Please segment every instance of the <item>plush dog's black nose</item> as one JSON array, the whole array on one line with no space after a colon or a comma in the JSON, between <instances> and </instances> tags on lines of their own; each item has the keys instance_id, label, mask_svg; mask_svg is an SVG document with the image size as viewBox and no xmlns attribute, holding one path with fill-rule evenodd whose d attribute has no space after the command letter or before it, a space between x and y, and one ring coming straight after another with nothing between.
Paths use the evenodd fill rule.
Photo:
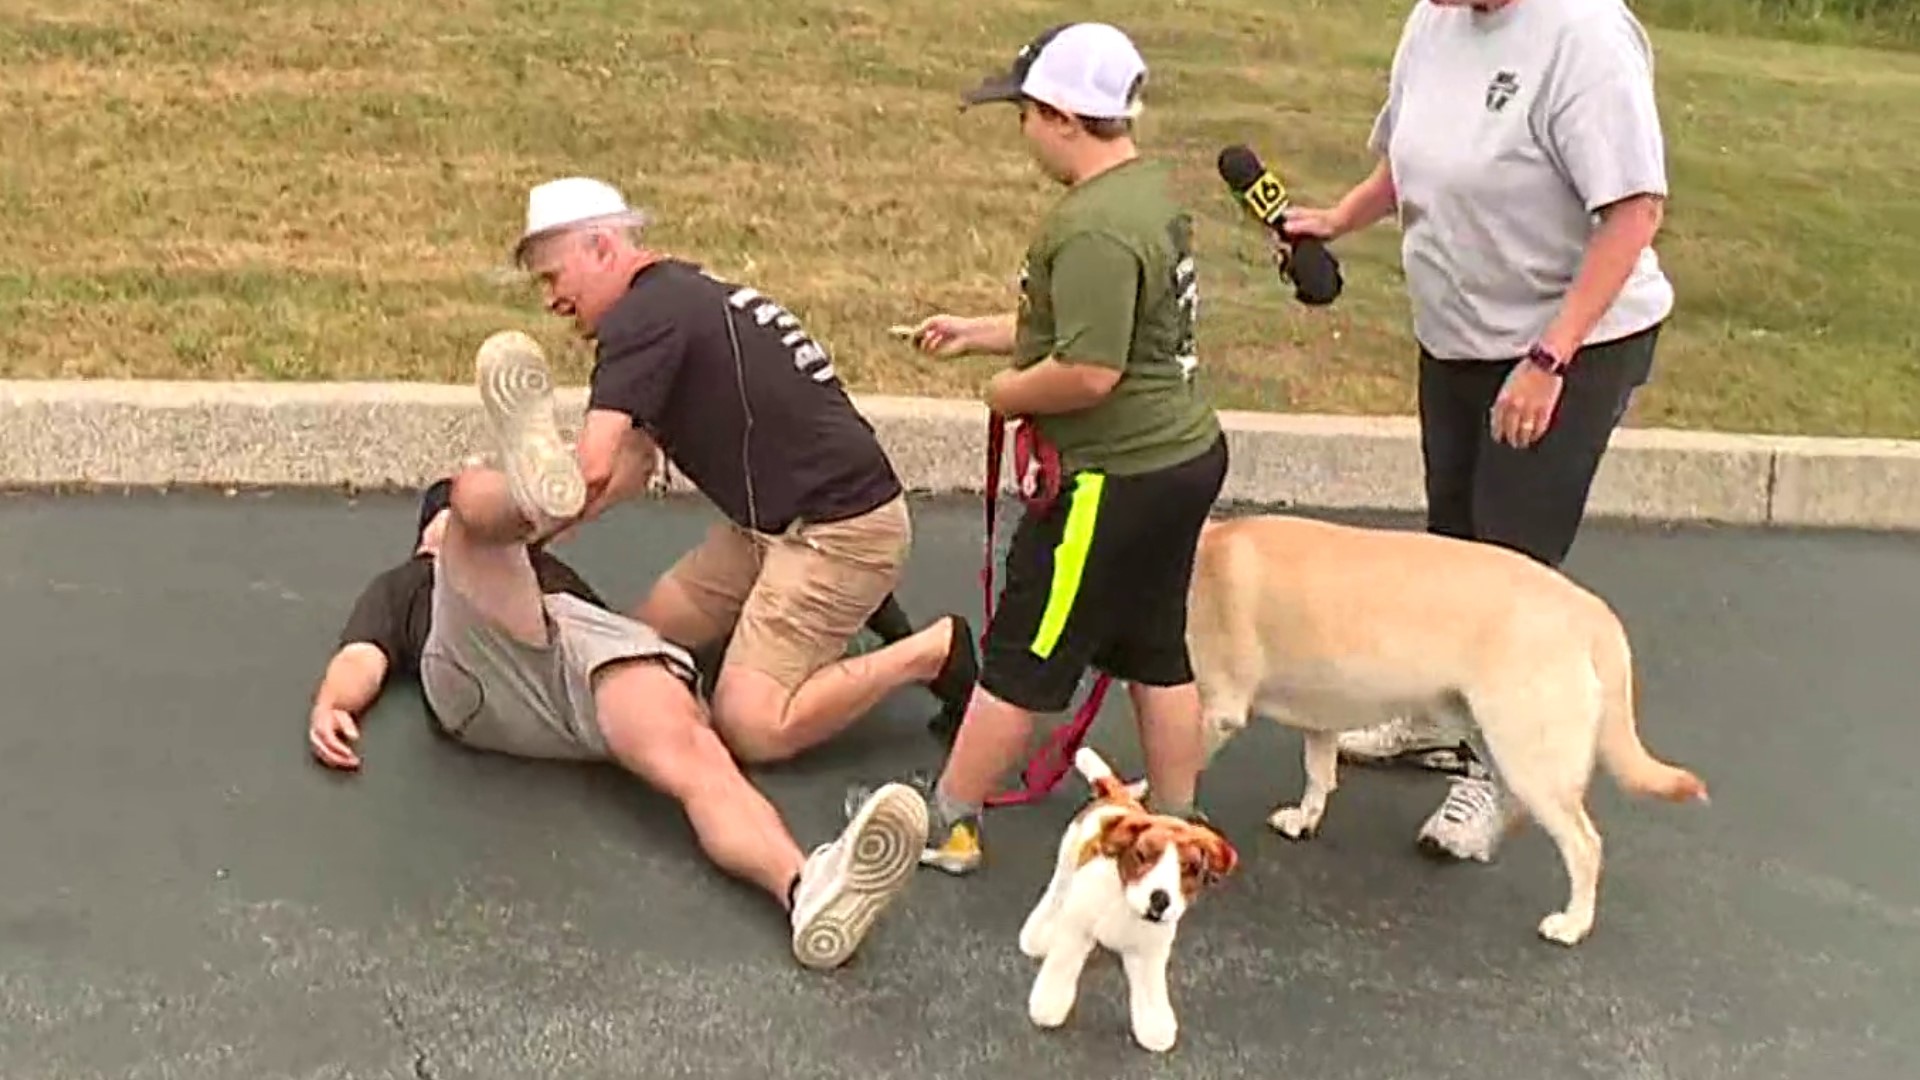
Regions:
<instances>
[{"instance_id":1,"label":"plush dog's black nose","mask_svg":"<svg viewBox=\"0 0 1920 1080\"><path fill-rule=\"evenodd\" d=\"M1148 895L1147 918L1156 921L1163 917L1170 903L1170 898L1166 891L1159 889L1155 889Z\"/></svg>"}]
</instances>

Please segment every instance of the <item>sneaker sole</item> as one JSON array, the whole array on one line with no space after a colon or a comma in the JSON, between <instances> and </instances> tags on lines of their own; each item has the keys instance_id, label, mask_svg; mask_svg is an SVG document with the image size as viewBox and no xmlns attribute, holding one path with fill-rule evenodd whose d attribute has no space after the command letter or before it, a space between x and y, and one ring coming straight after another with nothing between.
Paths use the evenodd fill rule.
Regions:
<instances>
[{"instance_id":1,"label":"sneaker sole","mask_svg":"<svg viewBox=\"0 0 1920 1080\"><path fill-rule=\"evenodd\" d=\"M1416 838L1416 848L1419 853L1432 860L1443 863L1456 863L1477 862L1491 865L1494 855L1478 853L1460 853L1436 838L1422 834Z\"/></svg>"},{"instance_id":2,"label":"sneaker sole","mask_svg":"<svg viewBox=\"0 0 1920 1080\"><path fill-rule=\"evenodd\" d=\"M1478 764L1477 760L1456 746L1445 747L1426 747L1407 749L1385 754L1354 751L1342 747L1338 752L1341 763L1364 766L1411 769L1465 775Z\"/></svg>"},{"instance_id":3,"label":"sneaker sole","mask_svg":"<svg viewBox=\"0 0 1920 1080\"><path fill-rule=\"evenodd\" d=\"M585 503L586 487L574 457L561 434L555 415L551 374L538 343L519 331L504 331L491 336L481 345L477 359L477 386L498 446L516 502L524 509L534 509L551 518L562 519L576 515Z\"/></svg>"},{"instance_id":4,"label":"sneaker sole","mask_svg":"<svg viewBox=\"0 0 1920 1080\"><path fill-rule=\"evenodd\" d=\"M929 819L926 803L906 784L890 784L880 789L849 825L851 853L838 894L794 934L794 954L802 965L817 969L838 967L852 955L886 906L909 883L927 839Z\"/></svg>"}]
</instances>

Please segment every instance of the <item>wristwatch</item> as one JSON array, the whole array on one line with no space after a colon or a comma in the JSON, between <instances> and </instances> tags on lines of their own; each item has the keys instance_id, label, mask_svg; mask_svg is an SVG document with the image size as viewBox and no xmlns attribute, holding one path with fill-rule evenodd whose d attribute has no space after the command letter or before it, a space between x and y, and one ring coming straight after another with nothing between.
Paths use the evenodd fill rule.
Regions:
<instances>
[{"instance_id":1,"label":"wristwatch","mask_svg":"<svg viewBox=\"0 0 1920 1080\"><path fill-rule=\"evenodd\" d=\"M1542 344L1534 343L1523 358L1528 362L1556 376L1564 375L1571 363L1570 359L1563 359L1556 356Z\"/></svg>"}]
</instances>

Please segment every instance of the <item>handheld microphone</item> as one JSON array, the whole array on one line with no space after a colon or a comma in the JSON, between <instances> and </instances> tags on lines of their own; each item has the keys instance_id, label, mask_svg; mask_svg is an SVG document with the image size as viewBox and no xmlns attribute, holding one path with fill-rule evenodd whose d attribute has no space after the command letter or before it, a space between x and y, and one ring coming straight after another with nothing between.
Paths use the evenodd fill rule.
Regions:
<instances>
[{"instance_id":1,"label":"handheld microphone","mask_svg":"<svg viewBox=\"0 0 1920 1080\"><path fill-rule=\"evenodd\" d=\"M1342 291L1343 281L1338 261L1322 240L1314 237L1291 237L1284 229L1284 213L1290 204L1287 191L1282 183L1249 147L1237 144L1223 149L1218 156L1217 167L1222 178L1251 214L1292 250L1281 267L1281 273L1295 285L1295 299L1312 306L1331 304Z\"/></svg>"}]
</instances>

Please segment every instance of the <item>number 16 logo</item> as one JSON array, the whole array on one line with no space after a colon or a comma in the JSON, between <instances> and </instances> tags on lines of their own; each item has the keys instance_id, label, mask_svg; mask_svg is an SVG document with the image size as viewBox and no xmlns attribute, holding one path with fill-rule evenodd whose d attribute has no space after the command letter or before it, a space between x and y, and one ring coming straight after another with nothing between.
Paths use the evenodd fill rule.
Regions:
<instances>
[{"instance_id":1,"label":"number 16 logo","mask_svg":"<svg viewBox=\"0 0 1920 1080\"><path fill-rule=\"evenodd\" d=\"M1246 193L1244 198L1257 215L1265 219L1271 219L1281 212L1286 204L1286 191L1279 181L1269 173L1264 173Z\"/></svg>"}]
</instances>

